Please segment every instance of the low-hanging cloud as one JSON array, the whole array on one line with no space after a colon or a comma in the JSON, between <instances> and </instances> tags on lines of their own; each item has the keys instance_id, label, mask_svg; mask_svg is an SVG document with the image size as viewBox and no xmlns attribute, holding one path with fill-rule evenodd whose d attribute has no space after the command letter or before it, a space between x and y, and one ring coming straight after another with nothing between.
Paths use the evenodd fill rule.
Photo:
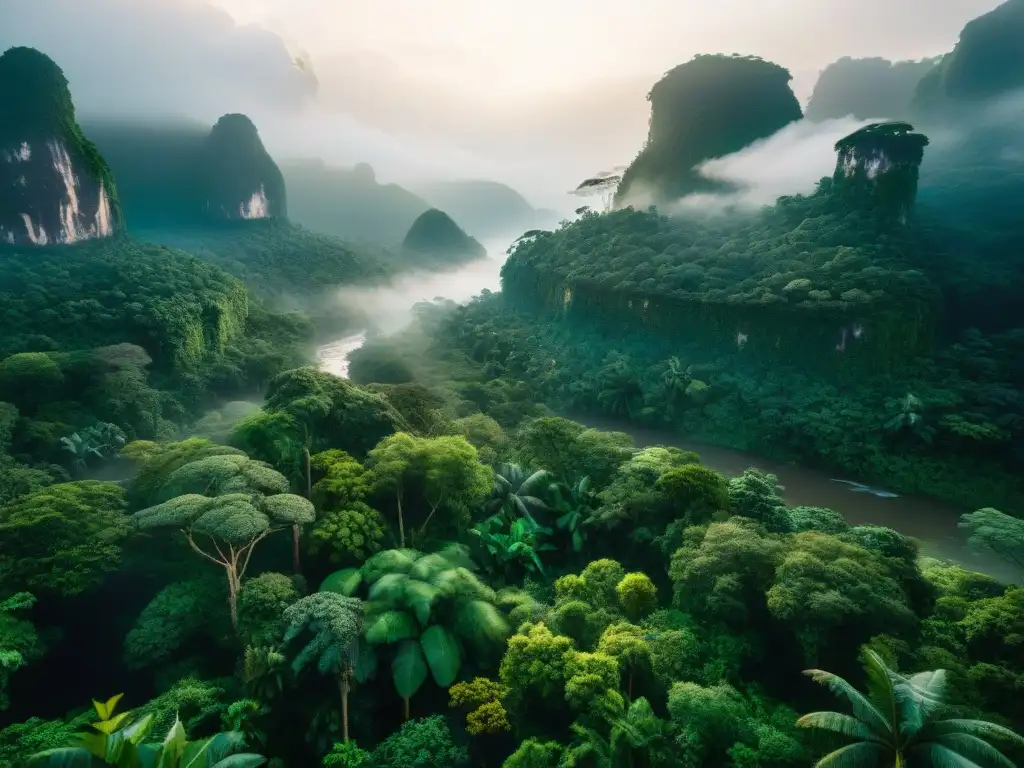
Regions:
<instances>
[{"instance_id":1,"label":"low-hanging cloud","mask_svg":"<svg viewBox=\"0 0 1024 768\"><path fill-rule=\"evenodd\" d=\"M315 78L298 66L280 37L255 26L238 26L231 17L203 0L4 0L0 40L0 49L16 46L34 46L53 58L68 77L79 113L110 117L175 116L212 122L223 113L268 108L288 111L300 107L315 91Z\"/></svg>"},{"instance_id":2,"label":"low-hanging cloud","mask_svg":"<svg viewBox=\"0 0 1024 768\"><path fill-rule=\"evenodd\" d=\"M733 154L705 162L698 168L705 177L737 185L739 191L722 195L695 195L683 199L678 205L681 209L708 207L759 207L772 204L783 195L810 194L821 177L832 175L836 160L834 145L842 138L877 120L859 120L849 117L818 122L803 120L792 123L774 134Z\"/></svg>"}]
</instances>

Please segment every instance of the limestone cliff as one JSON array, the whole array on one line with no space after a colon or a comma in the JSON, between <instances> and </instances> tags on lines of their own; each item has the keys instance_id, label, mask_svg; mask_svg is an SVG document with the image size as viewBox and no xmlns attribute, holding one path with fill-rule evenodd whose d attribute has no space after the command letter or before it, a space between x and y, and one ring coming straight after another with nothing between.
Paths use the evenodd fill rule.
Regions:
<instances>
[{"instance_id":1,"label":"limestone cliff","mask_svg":"<svg viewBox=\"0 0 1024 768\"><path fill-rule=\"evenodd\" d=\"M121 213L111 172L95 146L84 137L77 123L68 83L62 71L49 57L32 48L19 47L7 50L0 58L0 102L5 106L0 112L0 244L40 246L71 243L112 235L121 228Z\"/></svg>"},{"instance_id":2,"label":"limestone cliff","mask_svg":"<svg viewBox=\"0 0 1024 768\"><path fill-rule=\"evenodd\" d=\"M276 218L284 218L287 212L285 183L282 173L265 148L255 126L249 118L240 114L229 114L220 118L211 131L203 148L200 166L202 178L203 206L206 216L215 221L231 221Z\"/></svg>"},{"instance_id":3,"label":"limestone cliff","mask_svg":"<svg viewBox=\"0 0 1024 768\"><path fill-rule=\"evenodd\" d=\"M624 174L616 196L616 204L642 206L670 201L695 192L720 191L723 187L701 175L698 168L704 161L734 153L802 118L801 106L790 88L791 72L779 65L751 56L700 55L668 72L650 91L651 117L647 143Z\"/></svg>"}]
</instances>

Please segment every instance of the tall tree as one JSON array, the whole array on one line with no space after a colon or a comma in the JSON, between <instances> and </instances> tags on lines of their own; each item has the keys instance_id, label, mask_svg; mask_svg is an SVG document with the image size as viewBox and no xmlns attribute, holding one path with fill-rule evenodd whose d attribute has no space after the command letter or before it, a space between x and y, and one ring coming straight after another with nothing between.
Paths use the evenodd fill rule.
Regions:
<instances>
[{"instance_id":1,"label":"tall tree","mask_svg":"<svg viewBox=\"0 0 1024 768\"><path fill-rule=\"evenodd\" d=\"M348 700L363 620L363 605L360 600L331 592L319 592L299 600L284 611L284 620L287 625L284 638L287 643L304 634L312 636L293 660L293 669L298 673L315 661L320 674L332 674L337 678L341 702L343 738L347 744L349 737Z\"/></svg>"},{"instance_id":2,"label":"tall tree","mask_svg":"<svg viewBox=\"0 0 1024 768\"><path fill-rule=\"evenodd\" d=\"M999 739L1024 747L1024 739L1008 729L987 721L955 718L945 719L946 670L930 671L904 676L889 668L876 652L864 648L863 662L867 680L867 695L863 694L844 679L827 671L812 669L804 673L851 704L852 715L835 712L814 712L797 719L797 726L827 730L855 741L828 754L816 763L816 768L841 765L855 768L889 764L899 768L910 765L962 768L978 766L1009 766L1013 764L989 741Z\"/></svg>"},{"instance_id":3,"label":"tall tree","mask_svg":"<svg viewBox=\"0 0 1024 768\"><path fill-rule=\"evenodd\" d=\"M140 530L163 529L181 530L190 546L197 554L224 569L228 585L229 608L233 628L238 631L237 601L242 581L256 545L284 525L301 525L314 521L315 513L312 503L300 496L286 494L264 497L258 494L233 493L211 498L195 494L186 494L135 513L131 518ZM205 549L202 545L204 539L210 543Z\"/></svg>"}]
</instances>

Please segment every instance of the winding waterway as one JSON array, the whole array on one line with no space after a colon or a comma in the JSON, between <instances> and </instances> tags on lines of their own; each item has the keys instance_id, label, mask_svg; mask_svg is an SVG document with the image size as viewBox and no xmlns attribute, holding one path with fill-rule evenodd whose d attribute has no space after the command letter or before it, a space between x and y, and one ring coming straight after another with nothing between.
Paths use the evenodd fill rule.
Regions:
<instances>
[{"instance_id":1,"label":"winding waterway","mask_svg":"<svg viewBox=\"0 0 1024 768\"><path fill-rule=\"evenodd\" d=\"M572 415L574 419L591 427L628 433L639 447L658 445L674 446L699 453L703 464L730 476L738 475L746 468L755 467L778 476L786 504L825 507L838 511L852 525L870 524L889 527L917 540L924 554L956 562L963 566L1009 582L1016 580L1017 575L1009 566L996 559L979 555L966 548L964 534L957 527L960 516L966 511L933 499L899 495L884 497L852 490L854 486L841 481L854 481L858 478L829 474L791 464L766 459L742 452L711 445L696 443L670 431L643 428L629 423L595 416ZM415 276L384 289L377 289L365 298L367 307L388 308L382 330L397 330L408 321L408 312L415 302L442 296L457 301L466 301L482 289L498 289L501 260L493 257L451 273ZM344 377L348 370L348 356L365 342L366 333L359 333L342 338L320 347L318 353L322 370ZM505 255L503 247L488 252Z\"/></svg>"}]
</instances>

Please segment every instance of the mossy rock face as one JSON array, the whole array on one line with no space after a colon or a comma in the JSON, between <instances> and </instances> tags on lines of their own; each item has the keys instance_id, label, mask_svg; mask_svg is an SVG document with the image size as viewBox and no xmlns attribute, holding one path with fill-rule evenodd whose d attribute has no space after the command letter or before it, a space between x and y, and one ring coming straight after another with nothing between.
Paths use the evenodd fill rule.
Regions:
<instances>
[{"instance_id":1,"label":"mossy rock face","mask_svg":"<svg viewBox=\"0 0 1024 768\"><path fill-rule=\"evenodd\" d=\"M5 107L0 113L0 244L40 246L71 243L115 234L122 228L122 217L112 173L94 145L85 138L77 123L68 83L61 69L46 55L32 48L18 47L7 50L0 58L0 101Z\"/></svg>"},{"instance_id":2,"label":"mossy rock face","mask_svg":"<svg viewBox=\"0 0 1024 768\"><path fill-rule=\"evenodd\" d=\"M841 139L835 146L837 161L833 179L838 190L866 193L873 205L880 205L883 210L905 221L915 202L920 168L929 138L916 132L910 124L901 122L871 124Z\"/></svg>"},{"instance_id":3,"label":"mossy rock face","mask_svg":"<svg viewBox=\"0 0 1024 768\"><path fill-rule=\"evenodd\" d=\"M446 213L437 209L431 209L421 214L412 224L402 244L403 251L422 257L419 261L436 263L448 262L455 264L486 257L486 249L475 239L466 234Z\"/></svg>"},{"instance_id":4,"label":"mossy rock face","mask_svg":"<svg viewBox=\"0 0 1024 768\"><path fill-rule=\"evenodd\" d=\"M723 191L725 186L701 175L697 168L703 161L732 154L800 119L803 111L790 87L791 73L782 66L751 56L699 55L692 60L669 71L650 91L651 115L647 144L624 174L616 197L617 203L639 205L671 201L689 193Z\"/></svg>"},{"instance_id":5,"label":"mossy rock face","mask_svg":"<svg viewBox=\"0 0 1024 768\"><path fill-rule=\"evenodd\" d=\"M220 118L211 131L203 148L201 166L203 176L204 206L207 217L217 221L249 220L287 217L285 182L280 169L266 150L255 126L249 118L240 114L229 114Z\"/></svg>"}]
</instances>

